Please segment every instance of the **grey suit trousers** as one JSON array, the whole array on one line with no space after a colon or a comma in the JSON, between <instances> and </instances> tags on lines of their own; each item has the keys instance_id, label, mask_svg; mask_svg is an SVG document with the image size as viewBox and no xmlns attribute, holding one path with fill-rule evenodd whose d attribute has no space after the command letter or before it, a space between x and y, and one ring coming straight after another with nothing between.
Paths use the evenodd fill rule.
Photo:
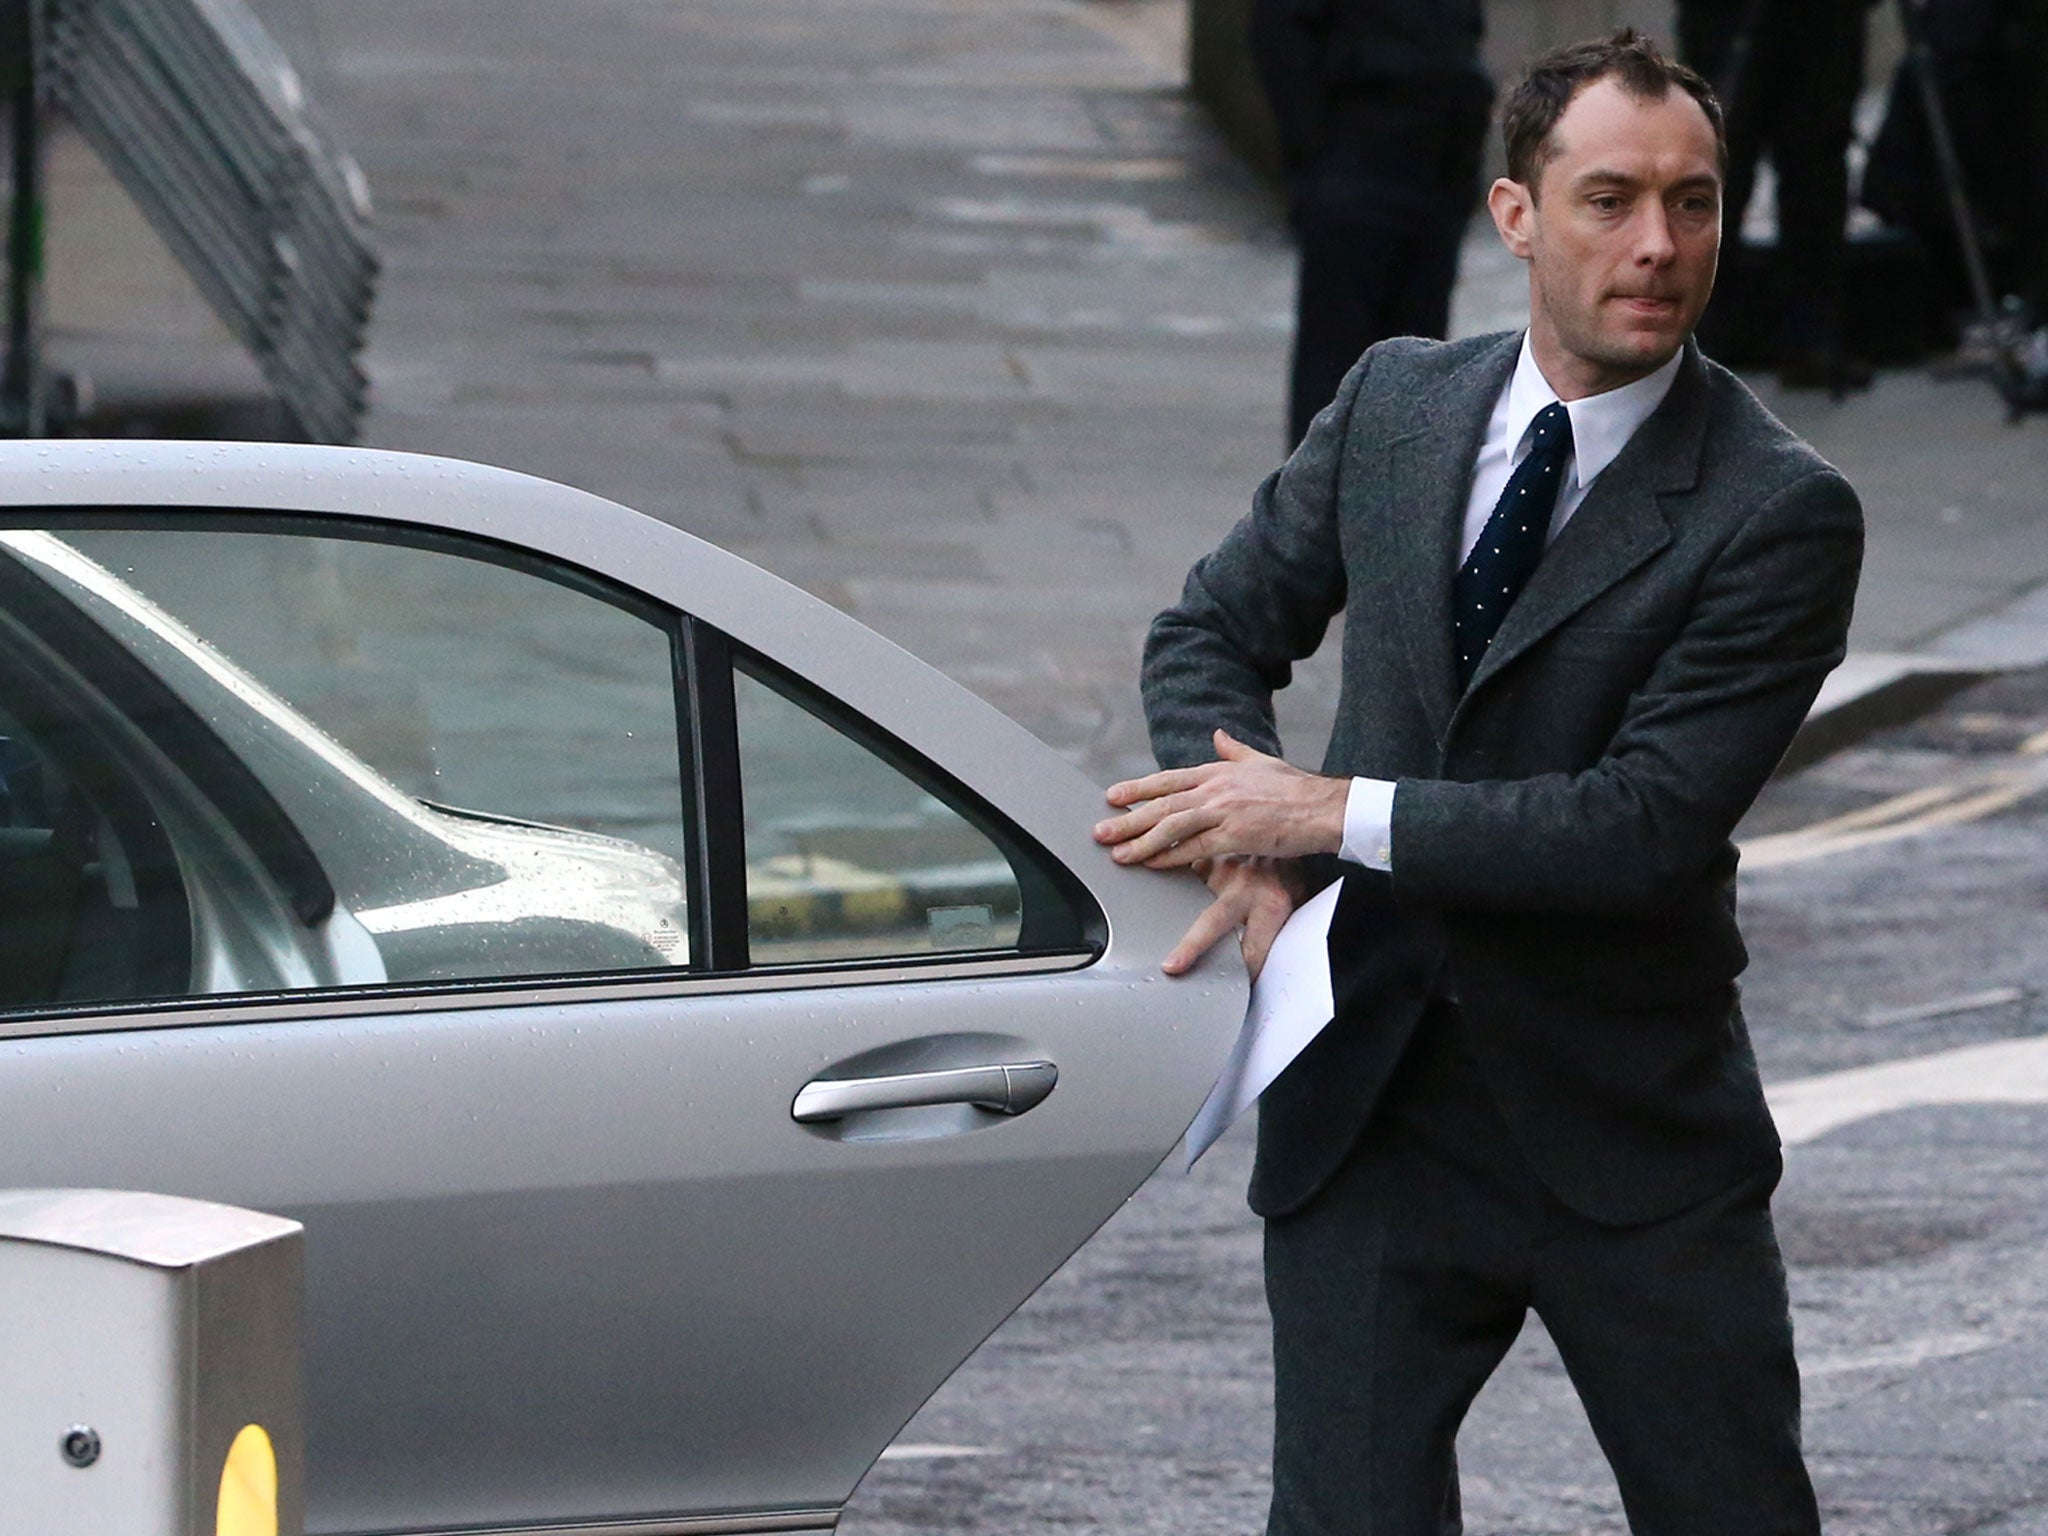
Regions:
<instances>
[{"instance_id":1,"label":"grey suit trousers","mask_svg":"<svg viewBox=\"0 0 2048 1536\"><path fill-rule=\"evenodd\" d=\"M1266 1287L1275 1322L1276 1439L1270 1536L1444 1536L1461 1531L1454 1443L1460 1421L1534 1308L1552 1336L1616 1476L1636 1536L1817 1536L1817 1506L1800 1451L1800 1394L1781 1262L1768 1208L1777 1165L1672 1216L1625 1228L1597 1224L1558 1201L1528 1166L1469 1052L1454 1006L1436 1002L1425 1015L1373 1122L1330 1184L1302 1209L1266 1222Z\"/></svg>"}]
</instances>

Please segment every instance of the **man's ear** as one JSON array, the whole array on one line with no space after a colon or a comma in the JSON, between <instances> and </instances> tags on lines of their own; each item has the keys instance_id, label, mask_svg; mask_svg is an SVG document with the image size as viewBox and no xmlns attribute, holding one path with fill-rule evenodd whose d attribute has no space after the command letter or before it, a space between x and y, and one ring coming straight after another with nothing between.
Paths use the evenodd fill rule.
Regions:
<instances>
[{"instance_id":1,"label":"man's ear","mask_svg":"<svg viewBox=\"0 0 2048 1536\"><path fill-rule=\"evenodd\" d=\"M1487 194L1487 207L1503 243L1514 256L1525 261L1531 257L1535 202L1531 189L1516 181L1504 177L1495 180Z\"/></svg>"}]
</instances>

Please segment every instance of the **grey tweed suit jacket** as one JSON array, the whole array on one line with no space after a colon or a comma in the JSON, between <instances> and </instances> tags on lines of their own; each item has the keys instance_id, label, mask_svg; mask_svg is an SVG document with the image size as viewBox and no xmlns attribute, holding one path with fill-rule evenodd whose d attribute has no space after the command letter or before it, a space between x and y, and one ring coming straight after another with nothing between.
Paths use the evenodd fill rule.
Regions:
<instances>
[{"instance_id":1,"label":"grey tweed suit jacket","mask_svg":"<svg viewBox=\"0 0 2048 1536\"><path fill-rule=\"evenodd\" d=\"M1270 699L1342 614L1342 691L1324 772L1395 779L1391 876L1329 861L1348 880L1333 933L1340 1015L1263 1097L1251 1203L1269 1217L1301 1207L1329 1180L1365 1126L1430 995L1453 991L1482 1069L1525 1155L1553 1193L1587 1217L1619 1225L1659 1219L1760 1172L1779 1155L1734 984L1747 959L1735 920L1733 829L1786 749L1826 674L1842 659L1863 542L1860 505L1845 479L1773 417L1736 378L1689 347L1666 399L1597 480L1516 601L1462 696L1452 662L1450 595L1475 456L1520 345L1513 333L1452 343L1390 340L1367 352L1291 459L1257 490L1250 513L1191 571L1179 602L1154 621L1142 681L1156 755L1169 766L1209 760L1214 726L1279 753Z\"/></svg>"}]
</instances>

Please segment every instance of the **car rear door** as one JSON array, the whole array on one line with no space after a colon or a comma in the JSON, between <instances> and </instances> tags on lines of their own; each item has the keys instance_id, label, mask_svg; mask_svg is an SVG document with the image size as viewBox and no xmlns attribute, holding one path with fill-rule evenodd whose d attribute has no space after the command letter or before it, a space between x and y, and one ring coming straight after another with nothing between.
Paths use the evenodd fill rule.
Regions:
<instances>
[{"instance_id":1,"label":"car rear door","mask_svg":"<svg viewBox=\"0 0 2048 1536\"><path fill-rule=\"evenodd\" d=\"M825 1529L872 1459L949 1371L1130 1194L1174 1144L1210 1084L1243 1009L1235 960L1169 983L1155 965L1202 903L1194 883L1115 869L1088 840L1100 792L1022 729L851 620L726 553L612 504L521 476L405 456L306 449L62 444L0 449L0 558L0 771L13 751L24 847L78 846L66 981L0 1011L0 1184L153 1188L282 1212L307 1224L310 1531ZM191 936L193 981L177 996L109 966L149 928L152 868Z\"/></svg>"}]
</instances>

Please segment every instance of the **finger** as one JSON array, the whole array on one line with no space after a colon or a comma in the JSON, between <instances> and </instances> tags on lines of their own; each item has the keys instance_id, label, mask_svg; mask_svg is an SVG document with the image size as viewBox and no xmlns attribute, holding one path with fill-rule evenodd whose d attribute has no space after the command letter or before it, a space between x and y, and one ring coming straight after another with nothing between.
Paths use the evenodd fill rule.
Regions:
<instances>
[{"instance_id":1,"label":"finger","mask_svg":"<svg viewBox=\"0 0 2048 1536\"><path fill-rule=\"evenodd\" d=\"M1143 802L1121 816L1106 818L1095 825L1092 832L1097 841L1106 845L1125 843L1151 830L1175 809L1177 802L1171 797L1162 797Z\"/></svg>"},{"instance_id":2,"label":"finger","mask_svg":"<svg viewBox=\"0 0 2048 1536\"><path fill-rule=\"evenodd\" d=\"M1203 806L1186 804L1165 813L1144 833L1117 846L1112 855L1121 863L1148 863L1164 857L1169 862L1158 867L1176 868L1190 864L1213 853L1213 838L1206 844L1200 840L1217 825L1217 813Z\"/></svg>"},{"instance_id":3,"label":"finger","mask_svg":"<svg viewBox=\"0 0 2048 1536\"><path fill-rule=\"evenodd\" d=\"M1281 762L1279 758L1268 752L1261 752L1236 737L1219 725L1214 740L1217 745L1217 755L1225 762Z\"/></svg>"},{"instance_id":4,"label":"finger","mask_svg":"<svg viewBox=\"0 0 2048 1536\"><path fill-rule=\"evenodd\" d=\"M1251 977L1256 980L1285 921L1287 914L1265 910L1263 905L1247 916L1241 943L1241 950Z\"/></svg>"},{"instance_id":5,"label":"finger","mask_svg":"<svg viewBox=\"0 0 2048 1536\"><path fill-rule=\"evenodd\" d=\"M1165 770L1136 779L1121 781L1110 786L1105 792L1106 799L1112 805L1126 807L1148 800L1157 799L1197 785L1214 770L1215 764L1204 764L1197 767Z\"/></svg>"},{"instance_id":6,"label":"finger","mask_svg":"<svg viewBox=\"0 0 2048 1536\"><path fill-rule=\"evenodd\" d=\"M1217 728L1213 734L1213 741L1220 758L1227 761L1271 760L1270 755L1239 741L1222 728Z\"/></svg>"},{"instance_id":7,"label":"finger","mask_svg":"<svg viewBox=\"0 0 2048 1536\"><path fill-rule=\"evenodd\" d=\"M1180 975L1192 968L1201 957L1221 939L1238 927L1237 905L1227 899L1219 899L1205 908L1173 950L1162 963L1162 970L1168 975Z\"/></svg>"},{"instance_id":8,"label":"finger","mask_svg":"<svg viewBox=\"0 0 2048 1536\"><path fill-rule=\"evenodd\" d=\"M1205 865L1218 856L1219 851L1214 845L1219 841L1218 834L1213 830L1193 834L1187 838L1172 842L1141 862L1145 868L1160 870L1177 870Z\"/></svg>"}]
</instances>

